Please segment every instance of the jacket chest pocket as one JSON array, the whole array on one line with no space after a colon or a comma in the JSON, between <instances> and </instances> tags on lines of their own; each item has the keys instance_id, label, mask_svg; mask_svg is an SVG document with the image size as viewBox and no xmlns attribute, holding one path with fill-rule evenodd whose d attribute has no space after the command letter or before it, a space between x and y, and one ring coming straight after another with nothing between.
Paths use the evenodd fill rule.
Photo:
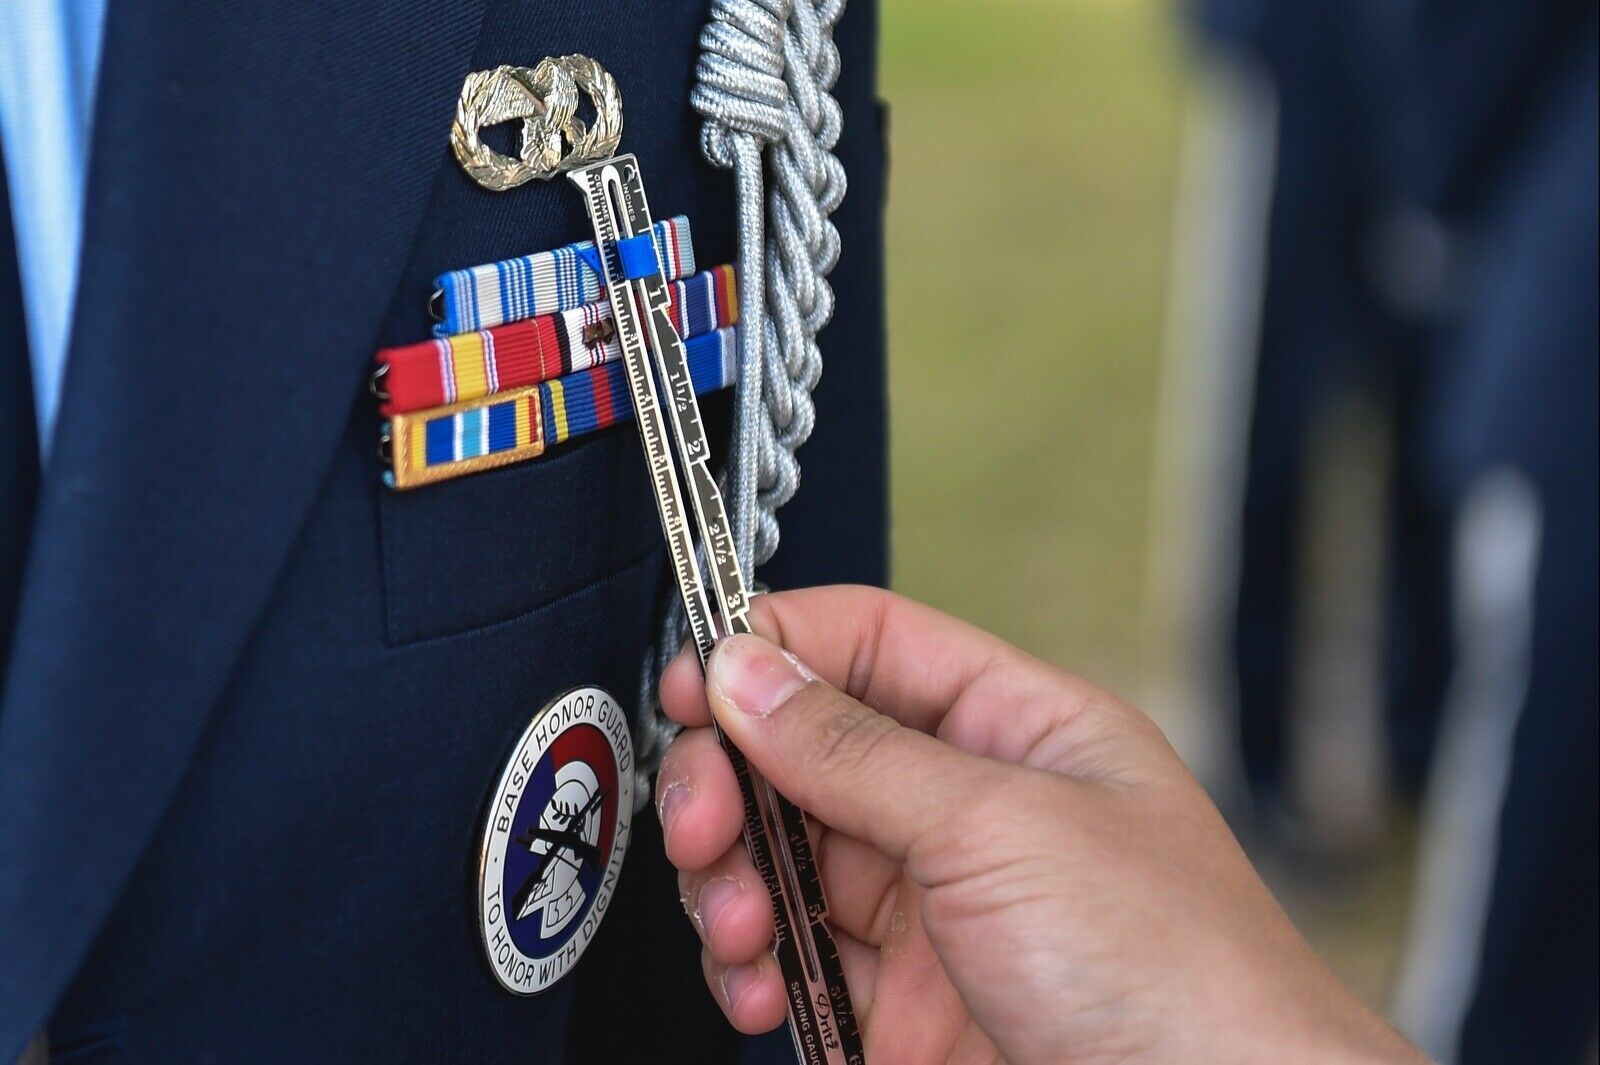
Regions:
<instances>
[{"instance_id":1,"label":"jacket chest pocket","mask_svg":"<svg viewBox=\"0 0 1600 1065\"><path fill-rule=\"evenodd\" d=\"M391 646L455 634L517 618L636 564L660 545L661 538L635 430L620 425L588 441L541 459L402 492L383 491L379 504L385 600L385 635Z\"/></svg>"}]
</instances>

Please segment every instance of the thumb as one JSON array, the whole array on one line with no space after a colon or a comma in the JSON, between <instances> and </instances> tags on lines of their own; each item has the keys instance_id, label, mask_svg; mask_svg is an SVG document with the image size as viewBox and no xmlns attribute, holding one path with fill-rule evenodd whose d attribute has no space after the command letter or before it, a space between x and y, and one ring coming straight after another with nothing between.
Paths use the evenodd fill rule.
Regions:
<instances>
[{"instance_id":1,"label":"thumb","mask_svg":"<svg viewBox=\"0 0 1600 1065\"><path fill-rule=\"evenodd\" d=\"M902 860L915 843L996 784L1003 768L903 726L822 681L792 655L756 635L742 634L726 638L715 647L707 666L707 696L712 712L726 736L781 793L837 830L866 841L893 858Z\"/></svg>"}]
</instances>

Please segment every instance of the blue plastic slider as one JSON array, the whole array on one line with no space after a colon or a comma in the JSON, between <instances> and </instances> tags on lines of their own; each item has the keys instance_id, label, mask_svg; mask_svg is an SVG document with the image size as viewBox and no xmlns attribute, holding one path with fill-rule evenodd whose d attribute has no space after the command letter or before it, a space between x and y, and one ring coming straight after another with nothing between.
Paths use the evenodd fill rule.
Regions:
<instances>
[{"instance_id":1,"label":"blue plastic slider","mask_svg":"<svg viewBox=\"0 0 1600 1065\"><path fill-rule=\"evenodd\" d=\"M617 244L618 258L624 277L630 280L651 276L660 272L660 267L652 235L649 231L621 240Z\"/></svg>"}]
</instances>

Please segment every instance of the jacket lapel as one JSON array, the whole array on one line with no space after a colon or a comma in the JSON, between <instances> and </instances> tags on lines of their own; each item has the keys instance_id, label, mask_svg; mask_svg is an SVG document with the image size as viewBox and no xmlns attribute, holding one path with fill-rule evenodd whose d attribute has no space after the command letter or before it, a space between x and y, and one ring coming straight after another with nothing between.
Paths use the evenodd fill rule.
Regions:
<instances>
[{"instance_id":1,"label":"jacket lapel","mask_svg":"<svg viewBox=\"0 0 1600 1065\"><path fill-rule=\"evenodd\" d=\"M0 1061L12 1060L70 979L158 822L273 583L338 443L440 164L457 91L469 63L485 0L378 0L300 6L268 0L113 0L104 40L77 310L60 418L41 496L0 714Z\"/></svg>"},{"instance_id":2,"label":"jacket lapel","mask_svg":"<svg viewBox=\"0 0 1600 1065\"><path fill-rule=\"evenodd\" d=\"M39 475L30 363L15 242L10 213L3 146L0 146L0 678L4 678L24 562L31 531Z\"/></svg>"}]
</instances>

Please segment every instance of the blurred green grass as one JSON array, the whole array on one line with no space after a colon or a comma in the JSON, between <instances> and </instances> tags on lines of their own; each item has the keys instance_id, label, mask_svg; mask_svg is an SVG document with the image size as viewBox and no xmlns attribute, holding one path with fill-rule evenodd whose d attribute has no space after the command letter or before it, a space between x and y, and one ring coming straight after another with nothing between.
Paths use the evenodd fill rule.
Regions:
<instances>
[{"instance_id":1,"label":"blurred green grass","mask_svg":"<svg viewBox=\"0 0 1600 1065\"><path fill-rule=\"evenodd\" d=\"M1175 7L1159 0L884 0L882 89L891 107L888 253L894 586L1000 634L1034 653L1140 701L1170 648L1144 646L1166 627L1147 625L1146 607L1169 598L1148 595L1152 467L1184 72ZM1343 979L1376 1006L1386 997L1409 889L1410 833L1402 823L1364 867L1328 877L1266 869L1294 918Z\"/></svg>"},{"instance_id":2,"label":"blurred green grass","mask_svg":"<svg viewBox=\"0 0 1600 1065\"><path fill-rule=\"evenodd\" d=\"M1048 659L1115 687L1138 686L1151 453L1181 92L1177 32L1169 7L1144 0L887 0L883 8L883 90L892 110L888 249L894 584L896 588L982 625Z\"/></svg>"}]
</instances>

